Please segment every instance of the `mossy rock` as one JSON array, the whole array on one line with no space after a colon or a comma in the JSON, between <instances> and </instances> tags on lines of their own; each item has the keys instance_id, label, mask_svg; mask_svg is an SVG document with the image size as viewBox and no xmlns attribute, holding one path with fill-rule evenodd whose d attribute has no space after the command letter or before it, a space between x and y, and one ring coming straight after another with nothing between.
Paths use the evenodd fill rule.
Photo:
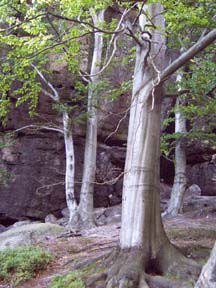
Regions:
<instances>
[{"instance_id":1,"label":"mossy rock","mask_svg":"<svg viewBox=\"0 0 216 288\"><path fill-rule=\"evenodd\" d=\"M55 224L45 223L32 223L34 224L30 224L19 227L14 228L4 232L0 234L0 250L2 250L8 248L14 248L18 246L30 245L34 244L43 240L48 236L56 236L64 232L65 230L64 228L60 226Z\"/></svg>"}]
</instances>

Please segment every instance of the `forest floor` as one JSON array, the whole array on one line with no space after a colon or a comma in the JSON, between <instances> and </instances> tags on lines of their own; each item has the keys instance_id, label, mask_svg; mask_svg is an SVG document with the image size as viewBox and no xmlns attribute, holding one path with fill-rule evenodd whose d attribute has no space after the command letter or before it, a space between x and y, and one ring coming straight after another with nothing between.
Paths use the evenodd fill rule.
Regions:
<instances>
[{"instance_id":1,"label":"forest floor","mask_svg":"<svg viewBox=\"0 0 216 288\"><path fill-rule=\"evenodd\" d=\"M83 231L80 236L66 235L59 237L50 237L37 245L50 252L54 257L54 262L46 270L41 272L33 279L20 285L21 288L49 288L53 279L56 275L64 275L78 268L81 273L81 277L86 284L86 287L95 288L100 288L105 287L105 280L107 268L103 266L104 261L113 250L118 245L120 228L120 222L102 226ZM216 239L216 209L207 210L206 212L194 211L185 213L176 217L164 219L164 226L170 240L183 251L186 256L194 259L198 262L203 265L207 259L210 251ZM13 288L9 285L0 285L1 288Z\"/></svg>"},{"instance_id":2,"label":"forest floor","mask_svg":"<svg viewBox=\"0 0 216 288\"><path fill-rule=\"evenodd\" d=\"M104 268L102 264L105 257L117 246L119 239L120 223L115 223L94 228L83 232L82 236L74 237L67 237L48 239L39 245L52 253L55 258L54 264L45 271L37 275L37 277L21 286L23 288L48 288L54 276L67 274L74 269L82 269L83 275L83 279L87 282L87 287L98 288L105 287L105 272L106 268ZM190 257L203 265L207 259L210 251L216 239L216 212L214 210L206 214L192 212L188 212L173 218L165 219L164 222L165 229L171 241L181 249L187 257ZM102 278L97 282L91 285L97 278L98 274Z\"/></svg>"}]
</instances>

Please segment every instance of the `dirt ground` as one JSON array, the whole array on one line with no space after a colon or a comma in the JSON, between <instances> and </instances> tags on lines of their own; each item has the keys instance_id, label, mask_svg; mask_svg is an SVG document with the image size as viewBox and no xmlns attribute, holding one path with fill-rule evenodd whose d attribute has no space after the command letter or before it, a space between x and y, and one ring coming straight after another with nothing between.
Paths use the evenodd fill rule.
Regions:
<instances>
[{"instance_id":1,"label":"dirt ground","mask_svg":"<svg viewBox=\"0 0 216 288\"><path fill-rule=\"evenodd\" d=\"M106 225L97 227L89 230L83 231L81 236L66 235L56 238L49 237L43 243L39 243L38 246L42 247L50 252L54 257L54 263L44 271L40 273L33 279L18 286L21 288L49 288L52 280L56 275L64 275L75 269L81 269L85 272L83 280L87 283L86 287L95 288L100 288L105 287L105 272L107 267L103 267L103 261L113 250L118 245L120 228L120 223ZM207 259L210 251L216 239L216 215L214 211L209 213L202 213L188 212L173 218L164 219L164 226L170 240L184 252L186 256L194 259L203 265ZM0 285L0 288L13 288L9 285ZM96 281L98 274L100 277L100 281ZM90 282L96 282L93 284Z\"/></svg>"}]
</instances>

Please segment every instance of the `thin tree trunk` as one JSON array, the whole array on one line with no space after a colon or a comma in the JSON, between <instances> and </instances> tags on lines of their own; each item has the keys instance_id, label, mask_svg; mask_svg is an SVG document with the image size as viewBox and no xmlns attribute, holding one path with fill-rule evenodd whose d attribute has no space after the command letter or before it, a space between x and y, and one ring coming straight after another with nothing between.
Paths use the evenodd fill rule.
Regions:
<instances>
[{"instance_id":1,"label":"thin tree trunk","mask_svg":"<svg viewBox=\"0 0 216 288\"><path fill-rule=\"evenodd\" d=\"M73 227L78 224L79 217L77 212L78 208L75 197L74 189L75 173L75 162L74 147L72 134L69 115L65 110L62 115L63 131L65 147L66 160L65 183L65 187L66 201L69 212L69 219L68 226ZM51 93L43 88L42 90L45 95L49 97L57 103L60 103L60 96L58 92L52 84L46 79L41 71L37 69L37 67L33 65L34 68L41 79L50 89L53 92ZM57 130L59 133L59 129L53 129L56 131Z\"/></svg>"},{"instance_id":2,"label":"thin tree trunk","mask_svg":"<svg viewBox=\"0 0 216 288\"><path fill-rule=\"evenodd\" d=\"M90 77L91 82L89 86L88 97L88 114L86 136L85 150L84 161L82 184L80 196L79 212L82 223L86 225L93 225L94 221L93 216L93 194L95 178L96 164L97 140L97 106L98 98L97 85L99 81L99 75ZM94 46L92 62L91 71L91 75L97 74L100 69L102 56L103 42L103 34L98 32L94 34ZM104 20L104 10L100 10L93 18L94 26L100 25Z\"/></svg>"},{"instance_id":3,"label":"thin tree trunk","mask_svg":"<svg viewBox=\"0 0 216 288\"><path fill-rule=\"evenodd\" d=\"M186 172L186 153L185 149L182 144L182 140L181 138L177 140L175 148L175 171L174 184L172 190L168 208L166 212L165 210L164 216L167 215L175 216L178 214L182 213L183 209L183 204L184 196L186 188L187 181ZM175 133L184 134L186 131L186 120L184 116L179 109L181 104L180 105L181 101L180 96L178 96L176 101L175 124ZM181 76L179 74L177 78L177 82L181 80Z\"/></svg>"},{"instance_id":4,"label":"thin tree trunk","mask_svg":"<svg viewBox=\"0 0 216 288\"><path fill-rule=\"evenodd\" d=\"M78 224L78 208L75 197L74 189L74 185L75 163L75 159L74 150L73 139L71 129L69 116L67 112L63 112L63 117L64 139L65 145L66 161L65 182L65 186L66 198L67 206L69 210L69 219L68 226L72 227Z\"/></svg>"}]
</instances>

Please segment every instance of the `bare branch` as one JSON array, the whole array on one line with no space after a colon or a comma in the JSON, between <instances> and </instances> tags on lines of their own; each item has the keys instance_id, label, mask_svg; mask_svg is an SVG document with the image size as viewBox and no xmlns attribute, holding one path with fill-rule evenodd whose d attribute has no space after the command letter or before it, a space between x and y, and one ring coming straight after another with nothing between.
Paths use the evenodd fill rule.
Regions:
<instances>
[{"instance_id":1,"label":"bare branch","mask_svg":"<svg viewBox=\"0 0 216 288\"><path fill-rule=\"evenodd\" d=\"M127 173L127 171L124 171L122 172L116 177L106 181L102 182L92 182L93 184L100 185L114 185L123 175Z\"/></svg>"},{"instance_id":2,"label":"bare branch","mask_svg":"<svg viewBox=\"0 0 216 288\"><path fill-rule=\"evenodd\" d=\"M55 96L51 93L47 91L47 90L42 88L41 90L45 95L49 97L53 100L56 101L56 100Z\"/></svg>"},{"instance_id":3,"label":"bare branch","mask_svg":"<svg viewBox=\"0 0 216 288\"><path fill-rule=\"evenodd\" d=\"M132 8L133 8L138 4L136 3L129 8L130 9L125 9L119 22L114 32L112 32L113 35L110 41L107 51L105 59L106 64L103 66L101 70L94 74L85 74L85 77L93 77L98 75L102 73L109 65L113 59L115 55L117 48L117 41L121 35L125 32L126 28L125 25L122 24L126 15L130 12ZM107 60L110 49L112 44L113 44L113 50L109 59ZM121 27L122 25L122 29ZM105 31L104 33L106 33Z\"/></svg>"},{"instance_id":4,"label":"bare branch","mask_svg":"<svg viewBox=\"0 0 216 288\"><path fill-rule=\"evenodd\" d=\"M52 127L41 125L29 124L31 125L27 125L19 128L13 131L14 132L18 132L29 128L42 129L53 131L62 133L63 135L63 129Z\"/></svg>"},{"instance_id":5,"label":"bare branch","mask_svg":"<svg viewBox=\"0 0 216 288\"><path fill-rule=\"evenodd\" d=\"M27 23L29 21L36 19L40 17L48 15L46 14L48 13L43 13L41 14L40 14L30 18L27 18L21 22L13 25L9 27L2 29L0 29L0 33L5 32L12 30L21 26L25 23Z\"/></svg>"},{"instance_id":6,"label":"bare branch","mask_svg":"<svg viewBox=\"0 0 216 288\"><path fill-rule=\"evenodd\" d=\"M59 101L60 99L58 91L57 91L51 83L51 82L48 81L44 76L40 70L33 64L30 65L35 69L37 73L40 77L43 82L52 90L54 94L52 94L47 91L43 89L42 90L44 93L56 101Z\"/></svg>"},{"instance_id":7,"label":"bare branch","mask_svg":"<svg viewBox=\"0 0 216 288\"><path fill-rule=\"evenodd\" d=\"M116 33L112 35L111 39L108 46L105 59L105 62L107 62L107 60L111 47L115 40L115 37L120 33L124 31L125 27L125 25L123 25L123 22L125 17L131 10L133 8L138 4L136 2L133 6L128 9L125 9L123 13L122 14L121 19L120 19L116 28L114 32L116 32ZM122 30L121 27L121 26L123 26Z\"/></svg>"},{"instance_id":8,"label":"bare branch","mask_svg":"<svg viewBox=\"0 0 216 288\"><path fill-rule=\"evenodd\" d=\"M216 29L214 29L205 36L200 39L189 49L180 56L174 61L162 72L161 73L161 82L166 81L169 76L171 75L184 65L191 59L208 46L213 42L216 40Z\"/></svg>"},{"instance_id":9,"label":"bare branch","mask_svg":"<svg viewBox=\"0 0 216 288\"><path fill-rule=\"evenodd\" d=\"M79 19L75 19L60 15L50 12L47 12L54 17L64 20L71 22L77 23L79 24L83 24L90 27L91 28L93 28L96 32L100 32L108 34L118 34L118 32L112 31L110 31L104 30L90 23ZM92 30L91 32L93 32Z\"/></svg>"},{"instance_id":10,"label":"bare branch","mask_svg":"<svg viewBox=\"0 0 216 288\"><path fill-rule=\"evenodd\" d=\"M121 33L119 34L115 37L113 46L114 46L112 53L106 64L101 68L101 70L94 74L85 74L85 77L93 77L98 75L102 73L109 65L114 57L117 50L117 41L121 34Z\"/></svg>"},{"instance_id":11,"label":"bare branch","mask_svg":"<svg viewBox=\"0 0 216 288\"><path fill-rule=\"evenodd\" d=\"M109 134L105 139L104 142L105 142L112 136L117 132L120 126L120 125L125 118L126 118L129 111L131 107L129 107L124 113L123 117L120 119L114 131Z\"/></svg>"},{"instance_id":12,"label":"bare branch","mask_svg":"<svg viewBox=\"0 0 216 288\"><path fill-rule=\"evenodd\" d=\"M142 13L144 6L146 1L145 0L142 4L142 5L139 12L133 22L132 25L133 27L135 25L139 18Z\"/></svg>"},{"instance_id":13,"label":"bare branch","mask_svg":"<svg viewBox=\"0 0 216 288\"><path fill-rule=\"evenodd\" d=\"M42 185L42 186L37 188L36 191L37 196L39 194L40 196L40 193L43 193L44 195L44 191L42 192L38 192L43 189L48 189L54 187L54 186L63 185L66 183L64 182L59 182L55 183L49 184Z\"/></svg>"},{"instance_id":14,"label":"bare branch","mask_svg":"<svg viewBox=\"0 0 216 288\"><path fill-rule=\"evenodd\" d=\"M77 36L71 37L69 37L69 38L65 40L60 42L58 40L58 42L43 49L42 49L36 53L26 58L30 59L35 57L41 54L42 53L59 46L64 44L72 40L78 39L86 36L90 34L93 34L98 32L96 31L89 31L87 32Z\"/></svg>"},{"instance_id":15,"label":"bare branch","mask_svg":"<svg viewBox=\"0 0 216 288\"><path fill-rule=\"evenodd\" d=\"M125 34L133 38L138 45L141 46L142 46L142 43L140 41L133 32L130 28L131 27L127 27L127 30L130 32Z\"/></svg>"}]
</instances>

